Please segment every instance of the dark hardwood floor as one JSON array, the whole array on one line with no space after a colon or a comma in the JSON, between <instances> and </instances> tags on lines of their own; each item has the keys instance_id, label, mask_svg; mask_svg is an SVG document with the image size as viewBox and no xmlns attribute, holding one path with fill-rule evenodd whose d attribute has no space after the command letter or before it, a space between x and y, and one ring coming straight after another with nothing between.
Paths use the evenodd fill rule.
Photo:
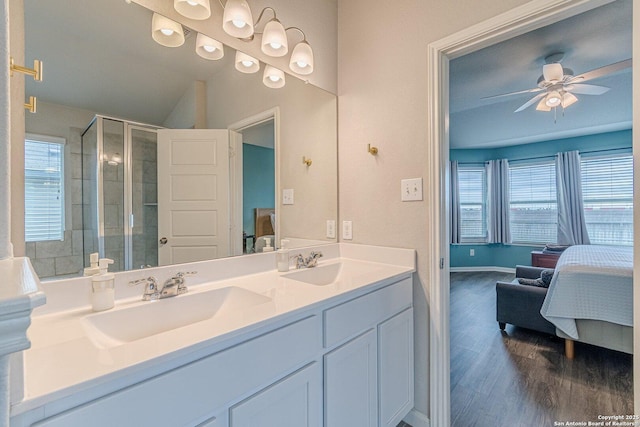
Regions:
<instances>
[{"instance_id":1,"label":"dark hardwood floor","mask_svg":"<svg viewBox=\"0 0 640 427\"><path fill-rule=\"evenodd\" d=\"M575 344L576 358L572 361L565 359L563 341L556 337L508 325L505 332L501 332L496 321L495 284L497 280L512 281L513 274L489 272L475 273L451 273L451 425L460 427L473 426L533 426L554 426L554 422L581 421L598 421L598 415L633 415L633 400L632 355L613 351L579 343Z\"/></svg>"}]
</instances>

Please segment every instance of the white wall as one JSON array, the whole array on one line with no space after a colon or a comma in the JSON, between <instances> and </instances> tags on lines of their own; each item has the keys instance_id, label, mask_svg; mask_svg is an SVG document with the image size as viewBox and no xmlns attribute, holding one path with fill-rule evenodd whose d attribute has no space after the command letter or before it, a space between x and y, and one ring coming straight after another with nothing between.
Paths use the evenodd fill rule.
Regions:
<instances>
[{"instance_id":1,"label":"white wall","mask_svg":"<svg viewBox=\"0 0 640 427\"><path fill-rule=\"evenodd\" d=\"M206 127L206 83L202 81L194 81L183 95L167 118L163 123L164 127L175 129L198 129Z\"/></svg>"},{"instance_id":2,"label":"white wall","mask_svg":"<svg viewBox=\"0 0 640 427\"><path fill-rule=\"evenodd\" d=\"M208 128L226 128L231 124L276 107L280 108L280 143L276 155L280 160L280 188L293 188L295 204L280 206L280 236L320 240L326 240L326 220L337 218L337 127L336 96L305 83L288 75L285 87L280 89L267 88L262 82L262 73L252 74L239 73L234 69L225 69L207 82ZM313 163L309 168L302 163L303 156L312 159Z\"/></svg>"},{"instance_id":3,"label":"white wall","mask_svg":"<svg viewBox=\"0 0 640 427\"><path fill-rule=\"evenodd\" d=\"M339 190L340 220L353 220L353 242L417 249L418 276L414 285L415 315L416 409L424 415L429 416L429 310L427 258L431 256L427 248L430 207L424 202L400 202L400 182L402 178L427 177L427 81L427 44L527 2L523 0L500 2L489 0L401 0L390 2L359 0L340 0L338 6L338 24ZM379 153L375 158L365 151L368 143L379 147ZM431 189L425 187L425 200Z\"/></svg>"}]
</instances>

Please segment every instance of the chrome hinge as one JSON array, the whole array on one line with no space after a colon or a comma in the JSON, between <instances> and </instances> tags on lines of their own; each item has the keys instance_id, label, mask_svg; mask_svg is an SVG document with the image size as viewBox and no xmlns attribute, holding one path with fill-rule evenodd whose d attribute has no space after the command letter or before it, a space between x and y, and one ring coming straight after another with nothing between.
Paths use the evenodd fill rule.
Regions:
<instances>
[{"instance_id":1,"label":"chrome hinge","mask_svg":"<svg viewBox=\"0 0 640 427\"><path fill-rule=\"evenodd\" d=\"M440 269L444 269L444 258L440 258Z\"/></svg>"}]
</instances>

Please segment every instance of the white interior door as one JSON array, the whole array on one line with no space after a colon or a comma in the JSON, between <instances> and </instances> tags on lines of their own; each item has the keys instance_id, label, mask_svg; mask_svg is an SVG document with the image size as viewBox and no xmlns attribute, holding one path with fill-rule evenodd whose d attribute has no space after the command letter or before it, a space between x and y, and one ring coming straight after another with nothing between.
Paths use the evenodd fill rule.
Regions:
<instances>
[{"instance_id":1,"label":"white interior door","mask_svg":"<svg viewBox=\"0 0 640 427\"><path fill-rule=\"evenodd\" d=\"M158 133L158 237L159 241L158 258L159 265L164 265L204 260L229 256L229 130L192 130L160 129Z\"/></svg>"}]
</instances>

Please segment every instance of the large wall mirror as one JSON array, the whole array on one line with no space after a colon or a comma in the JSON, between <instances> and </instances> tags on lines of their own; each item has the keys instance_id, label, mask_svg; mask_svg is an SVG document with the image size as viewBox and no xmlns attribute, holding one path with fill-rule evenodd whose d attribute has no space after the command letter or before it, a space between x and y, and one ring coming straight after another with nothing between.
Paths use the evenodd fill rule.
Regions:
<instances>
[{"instance_id":1,"label":"large wall mirror","mask_svg":"<svg viewBox=\"0 0 640 427\"><path fill-rule=\"evenodd\" d=\"M41 279L80 275L93 251L115 260L114 271L259 252L269 238L271 246L278 246L280 239L290 239L292 247L336 241L327 237L327 221L337 220L337 97L287 73L283 89L265 87L261 72L243 75L234 68L235 50L225 46L224 58L212 62L195 54L196 33L185 22L186 42L181 47L168 48L155 43L151 36L152 11L138 4L109 0L25 0L26 60L41 59L44 65L44 82L27 81L26 93L38 97L37 112L26 116L26 251ZM217 206L206 205L204 210L216 210L217 224L194 210L198 200L216 199ZM201 169L209 155L216 160L220 176L211 180ZM183 167L167 172L167 153ZM173 237L164 235L167 211L173 228ZM293 203L283 200L284 189L293 193ZM169 208L166 204L177 199L187 203ZM168 258L165 249L178 242ZM228 232L226 240L210 240ZM215 142L216 149L197 138ZM211 137L214 128L222 132Z\"/></svg>"}]
</instances>

